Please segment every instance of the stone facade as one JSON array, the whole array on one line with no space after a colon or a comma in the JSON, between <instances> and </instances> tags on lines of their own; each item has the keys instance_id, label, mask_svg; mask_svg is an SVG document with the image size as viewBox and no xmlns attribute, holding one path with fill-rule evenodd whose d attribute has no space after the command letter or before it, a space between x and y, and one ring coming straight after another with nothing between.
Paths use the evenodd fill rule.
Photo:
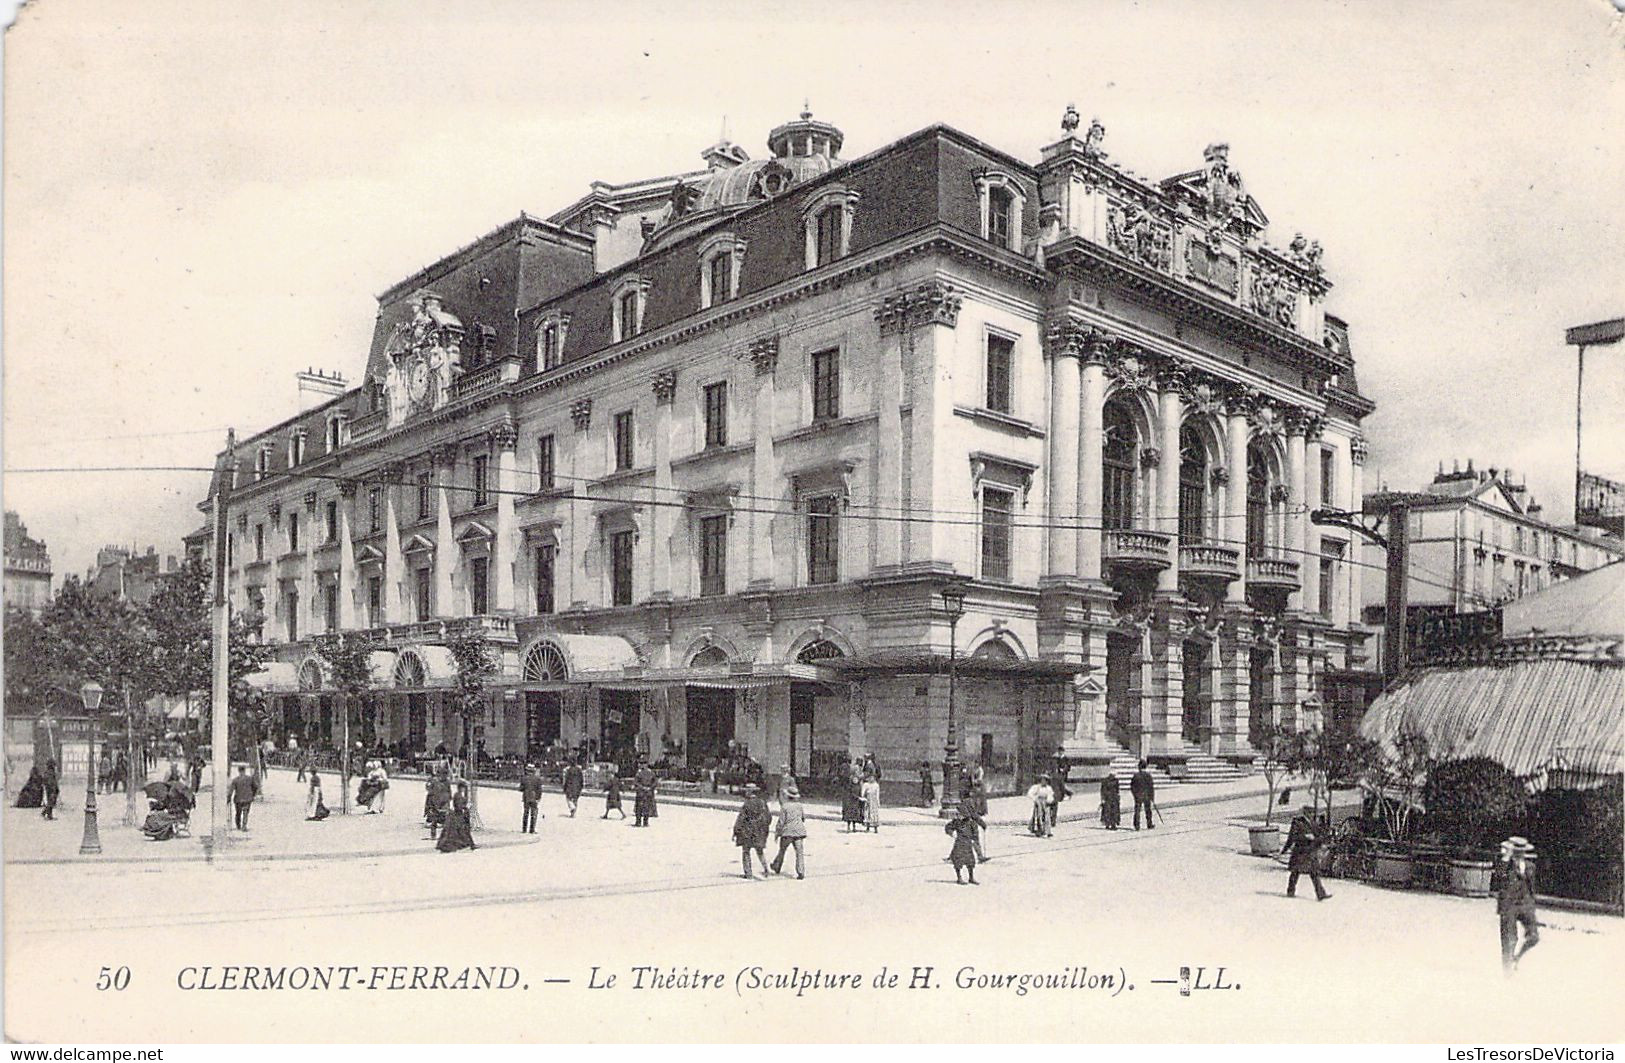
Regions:
<instances>
[{"instance_id":1,"label":"stone facade","mask_svg":"<svg viewBox=\"0 0 1625 1063\"><path fill-rule=\"evenodd\" d=\"M1080 137L1073 122L1033 166L947 127L931 127L851 163L840 159L840 130L805 114L771 134L772 157L753 161L734 144L712 146L702 172L628 186L604 186L550 222L523 217L385 293L363 387L222 454L215 490L228 483L233 602L262 610L285 672L271 685L296 729L332 710L308 637L329 628L369 630L384 698L375 728L386 740L433 747L445 733L446 633L473 624L503 650L502 689L476 734L490 752L524 756L553 741L694 765L738 742L765 765L823 777L859 753L876 754L891 785L940 760L951 729L965 760L986 764L997 790L1021 787L1062 745L1090 777L1137 753L1177 772L1219 760L1250 762L1249 722L1313 715L1321 673L1362 662L1345 554L1306 517L1323 498L1352 510L1360 497L1361 420L1373 407L1356 389L1346 324L1325 312L1319 245L1263 243L1264 216L1216 144L1200 170L1149 183L1108 160L1098 124ZM950 613L943 591L964 594L963 616Z\"/></svg>"},{"instance_id":2,"label":"stone facade","mask_svg":"<svg viewBox=\"0 0 1625 1063\"><path fill-rule=\"evenodd\" d=\"M45 543L30 537L17 512L6 511L4 515L4 599L7 608L20 608L36 613L43 610L52 599L52 571L49 553Z\"/></svg>"}]
</instances>

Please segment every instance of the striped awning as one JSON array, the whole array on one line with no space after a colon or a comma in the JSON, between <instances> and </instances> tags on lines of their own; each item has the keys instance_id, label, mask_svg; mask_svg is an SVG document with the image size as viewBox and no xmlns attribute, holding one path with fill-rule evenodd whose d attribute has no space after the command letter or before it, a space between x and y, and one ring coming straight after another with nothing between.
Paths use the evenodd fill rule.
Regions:
<instances>
[{"instance_id":1,"label":"striped awning","mask_svg":"<svg viewBox=\"0 0 1625 1063\"><path fill-rule=\"evenodd\" d=\"M1392 738L1408 729L1425 735L1433 755L1450 757L1487 756L1541 787L1547 772L1554 770L1597 776L1619 773L1625 765L1625 742L1621 739L1625 716L1625 663L1617 659L1580 659L1558 656L1428 669L1403 678L1377 698L1364 717L1360 732L1392 749Z\"/></svg>"}]
</instances>

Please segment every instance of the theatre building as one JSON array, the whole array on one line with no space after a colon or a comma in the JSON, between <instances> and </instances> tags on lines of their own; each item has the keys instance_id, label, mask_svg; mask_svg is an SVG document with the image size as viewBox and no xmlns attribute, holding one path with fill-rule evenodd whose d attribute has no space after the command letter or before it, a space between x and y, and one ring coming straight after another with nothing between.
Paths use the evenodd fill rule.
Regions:
<instances>
[{"instance_id":1,"label":"theatre building","mask_svg":"<svg viewBox=\"0 0 1625 1063\"><path fill-rule=\"evenodd\" d=\"M1348 542L1308 522L1309 508L1358 506L1368 400L1358 393L1346 324L1330 314L1319 246L1297 236L1284 251L1264 242L1265 216L1218 143L1190 171L1153 182L1121 168L1069 107L1060 138L1030 162L938 125L848 162L839 128L806 114L771 131L763 158L725 141L703 151L704 170L623 185L595 183L587 196L546 220L524 215L384 292L362 382L222 454L233 604L261 613L278 661L261 676L282 729L322 742L338 730L331 680L309 640L329 630L362 629L374 643L372 730L416 750L459 741L447 703L456 668L446 643L461 629L485 632L503 665L477 738L493 756L525 757L558 743L692 767L738 743L764 765L822 778L856 754L874 753L891 783L913 783L922 760L940 766L951 727L963 760L986 765L996 791L1018 787L1063 746L1085 779L1144 755L1171 775L1213 779L1251 768L1253 725L1315 716L1324 674L1363 661Z\"/></svg>"}]
</instances>

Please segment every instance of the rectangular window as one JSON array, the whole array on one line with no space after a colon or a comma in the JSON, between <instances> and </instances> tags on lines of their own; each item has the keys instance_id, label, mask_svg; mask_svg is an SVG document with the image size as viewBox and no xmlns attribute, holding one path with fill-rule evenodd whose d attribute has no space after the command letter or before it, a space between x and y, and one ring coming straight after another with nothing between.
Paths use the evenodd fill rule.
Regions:
<instances>
[{"instance_id":1,"label":"rectangular window","mask_svg":"<svg viewBox=\"0 0 1625 1063\"><path fill-rule=\"evenodd\" d=\"M537 547L535 565L535 594L536 610L539 615L553 614L555 608L554 599L556 556L557 547L552 543Z\"/></svg>"},{"instance_id":2,"label":"rectangular window","mask_svg":"<svg viewBox=\"0 0 1625 1063\"><path fill-rule=\"evenodd\" d=\"M1337 487L1335 473L1334 457L1335 451L1329 448L1321 447L1319 454L1320 490L1320 501L1323 506L1335 506L1337 498Z\"/></svg>"},{"instance_id":3,"label":"rectangular window","mask_svg":"<svg viewBox=\"0 0 1625 1063\"><path fill-rule=\"evenodd\" d=\"M837 419L840 415L839 388L839 352L835 348L812 354L812 381L813 417L814 421Z\"/></svg>"},{"instance_id":4,"label":"rectangular window","mask_svg":"<svg viewBox=\"0 0 1625 1063\"><path fill-rule=\"evenodd\" d=\"M380 488L374 487L369 490L368 500L369 528L372 533L380 532L382 525L382 492Z\"/></svg>"},{"instance_id":5,"label":"rectangular window","mask_svg":"<svg viewBox=\"0 0 1625 1063\"><path fill-rule=\"evenodd\" d=\"M383 581L380 576L369 577L367 587L368 613L368 620L369 626L376 627L383 625Z\"/></svg>"},{"instance_id":6,"label":"rectangular window","mask_svg":"<svg viewBox=\"0 0 1625 1063\"><path fill-rule=\"evenodd\" d=\"M288 514L288 547L290 552L297 551L300 547L300 515L296 510Z\"/></svg>"},{"instance_id":7,"label":"rectangular window","mask_svg":"<svg viewBox=\"0 0 1625 1063\"><path fill-rule=\"evenodd\" d=\"M228 532L226 539L226 549L227 563L228 567L234 565L234 536Z\"/></svg>"},{"instance_id":8,"label":"rectangular window","mask_svg":"<svg viewBox=\"0 0 1625 1063\"><path fill-rule=\"evenodd\" d=\"M838 206L830 206L819 212L815 220L816 265L826 265L842 257L842 247L843 209Z\"/></svg>"},{"instance_id":9,"label":"rectangular window","mask_svg":"<svg viewBox=\"0 0 1625 1063\"><path fill-rule=\"evenodd\" d=\"M485 558L472 558L469 563L470 613L476 616L484 615L489 612L488 583L489 559Z\"/></svg>"},{"instance_id":10,"label":"rectangular window","mask_svg":"<svg viewBox=\"0 0 1625 1063\"><path fill-rule=\"evenodd\" d=\"M1322 543L1322 556L1319 560L1318 582L1319 608L1321 616L1329 618L1335 614L1337 578L1339 563L1344 554L1344 546L1339 543L1326 541Z\"/></svg>"},{"instance_id":11,"label":"rectangular window","mask_svg":"<svg viewBox=\"0 0 1625 1063\"><path fill-rule=\"evenodd\" d=\"M301 430L292 436L291 441L290 464L295 465L301 464L304 460L305 438L304 432Z\"/></svg>"},{"instance_id":12,"label":"rectangular window","mask_svg":"<svg viewBox=\"0 0 1625 1063\"><path fill-rule=\"evenodd\" d=\"M709 273L710 305L716 306L732 298L732 255L725 251L713 256L709 262Z\"/></svg>"},{"instance_id":13,"label":"rectangular window","mask_svg":"<svg viewBox=\"0 0 1625 1063\"><path fill-rule=\"evenodd\" d=\"M620 298L621 339L627 339L637 335L641 330L638 310L639 296L635 290L624 293Z\"/></svg>"},{"instance_id":14,"label":"rectangular window","mask_svg":"<svg viewBox=\"0 0 1625 1063\"><path fill-rule=\"evenodd\" d=\"M634 462L634 444L633 411L625 411L615 415L613 421L613 437L615 470L620 471L632 469Z\"/></svg>"},{"instance_id":15,"label":"rectangular window","mask_svg":"<svg viewBox=\"0 0 1625 1063\"><path fill-rule=\"evenodd\" d=\"M419 519L426 519L433 515L433 504L432 493L433 477L431 472L426 471L418 474L417 481L418 505L418 513Z\"/></svg>"},{"instance_id":16,"label":"rectangular window","mask_svg":"<svg viewBox=\"0 0 1625 1063\"><path fill-rule=\"evenodd\" d=\"M485 505L489 502L489 455L476 455L473 459L472 473L473 477L473 505L477 507Z\"/></svg>"},{"instance_id":17,"label":"rectangular window","mask_svg":"<svg viewBox=\"0 0 1625 1063\"><path fill-rule=\"evenodd\" d=\"M727 382L718 382L704 387L705 446L710 447L727 445Z\"/></svg>"},{"instance_id":18,"label":"rectangular window","mask_svg":"<svg viewBox=\"0 0 1625 1063\"><path fill-rule=\"evenodd\" d=\"M1012 492L987 487L982 494L981 562L982 579L1005 581L1010 580L1011 534L1014 496Z\"/></svg>"},{"instance_id":19,"label":"rectangular window","mask_svg":"<svg viewBox=\"0 0 1625 1063\"><path fill-rule=\"evenodd\" d=\"M988 193L988 239L1002 247L1010 247L1010 231L1012 198L1009 192L1002 188L991 188Z\"/></svg>"},{"instance_id":20,"label":"rectangular window","mask_svg":"<svg viewBox=\"0 0 1625 1063\"><path fill-rule=\"evenodd\" d=\"M1013 358L1014 341L1004 336L990 334L987 338L986 359L986 408L995 412L1008 413L1012 410L1011 380L1011 366Z\"/></svg>"},{"instance_id":21,"label":"rectangular window","mask_svg":"<svg viewBox=\"0 0 1625 1063\"><path fill-rule=\"evenodd\" d=\"M299 597L297 591L289 591L285 601L287 635L288 641L297 641L299 637Z\"/></svg>"},{"instance_id":22,"label":"rectangular window","mask_svg":"<svg viewBox=\"0 0 1625 1063\"><path fill-rule=\"evenodd\" d=\"M633 604L633 547L634 533L628 530L611 533L611 578L612 605L619 606Z\"/></svg>"},{"instance_id":23,"label":"rectangular window","mask_svg":"<svg viewBox=\"0 0 1625 1063\"><path fill-rule=\"evenodd\" d=\"M415 592L416 613L418 621L426 621L431 618L432 608L432 576L430 568L420 568L416 571Z\"/></svg>"},{"instance_id":24,"label":"rectangular window","mask_svg":"<svg viewBox=\"0 0 1625 1063\"><path fill-rule=\"evenodd\" d=\"M553 434L541 436L538 442L537 491L551 490L555 485L555 443Z\"/></svg>"},{"instance_id":25,"label":"rectangular window","mask_svg":"<svg viewBox=\"0 0 1625 1063\"><path fill-rule=\"evenodd\" d=\"M555 368L560 362L559 332L556 325L550 323L543 326L542 337L541 370L549 370Z\"/></svg>"},{"instance_id":26,"label":"rectangular window","mask_svg":"<svg viewBox=\"0 0 1625 1063\"><path fill-rule=\"evenodd\" d=\"M836 496L820 496L808 499L808 583L813 584L830 584L838 581L839 532L837 521L838 503Z\"/></svg>"},{"instance_id":27,"label":"rectangular window","mask_svg":"<svg viewBox=\"0 0 1625 1063\"><path fill-rule=\"evenodd\" d=\"M340 448L342 425L342 418L332 417L327 421L327 449L329 453L336 451Z\"/></svg>"},{"instance_id":28,"label":"rectangular window","mask_svg":"<svg viewBox=\"0 0 1625 1063\"><path fill-rule=\"evenodd\" d=\"M726 594L727 518L726 514L701 518L701 546L700 569L701 594L707 596Z\"/></svg>"},{"instance_id":29,"label":"rectangular window","mask_svg":"<svg viewBox=\"0 0 1625 1063\"><path fill-rule=\"evenodd\" d=\"M264 561L264 531L265 529L263 524L255 524L255 557L256 561Z\"/></svg>"},{"instance_id":30,"label":"rectangular window","mask_svg":"<svg viewBox=\"0 0 1625 1063\"><path fill-rule=\"evenodd\" d=\"M336 583L329 583L323 586L323 600L325 625L326 631L331 632L337 631L339 626L339 588Z\"/></svg>"},{"instance_id":31,"label":"rectangular window","mask_svg":"<svg viewBox=\"0 0 1625 1063\"><path fill-rule=\"evenodd\" d=\"M339 535L338 504L337 500L329 500L325 507L326 533L326 541L330 543L337 542Z\"/></svg>"}]
</instances>

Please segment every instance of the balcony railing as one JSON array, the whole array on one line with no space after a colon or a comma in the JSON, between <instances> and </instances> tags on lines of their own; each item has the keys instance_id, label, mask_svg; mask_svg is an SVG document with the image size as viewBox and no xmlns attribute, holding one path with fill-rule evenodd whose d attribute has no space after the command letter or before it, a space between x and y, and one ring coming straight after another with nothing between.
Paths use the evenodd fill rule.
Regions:
<instances>
[{"instance_id":1,"label":"balcony railing","mask_svg":"<svg viewBox=\"0 0 1625 1063\"><path fill-rule=\"evenodd\" d=\"M1227 582L1237 580L1241 576L1240 551L1235 547L1215 544L1198 543L1180 545L1180 574L1189 578L1221 580Z\"/></svg>"},{"instance_id":2,"label":"balcony railing","mask_svg":"<svg viewBox=\"0 0 1625 1063\"><path fill-rule=\"evenodd\" d=\"M481 615L414 622L367 628L357 632L362 636L377 643L409 643L440 640L468 632L482 633L492 642L515 644L516 638L512 619L506 616Z\"/></svg>"},{"instance_id":3,"label":"balcony railing","mask_svg":"<svg viewBox=\"0 0 1625 1063\"><path fill-rule=\"evenodd\" d=\"M1300 566L1298 560L1279 557L1263 556L1249 558L1247 564L1247 579L1249 587L1255 587L1285 590L1291 592L1297 591L1302 587L1299 572Z\"/></svg>"},{"instance_id":4,"label":"balcony railing","mask_svg":"<svg viewBox=\"0 0 1625 1063\"><path fill-rule=\"evenodd\" d=\"M1103 545L1103 558L1107 563L1121 568L1156 571L1167 568L1171 564L1173 537L1166 533L1129 529L1105 531Z\"/></svg>"}]
</instances>

